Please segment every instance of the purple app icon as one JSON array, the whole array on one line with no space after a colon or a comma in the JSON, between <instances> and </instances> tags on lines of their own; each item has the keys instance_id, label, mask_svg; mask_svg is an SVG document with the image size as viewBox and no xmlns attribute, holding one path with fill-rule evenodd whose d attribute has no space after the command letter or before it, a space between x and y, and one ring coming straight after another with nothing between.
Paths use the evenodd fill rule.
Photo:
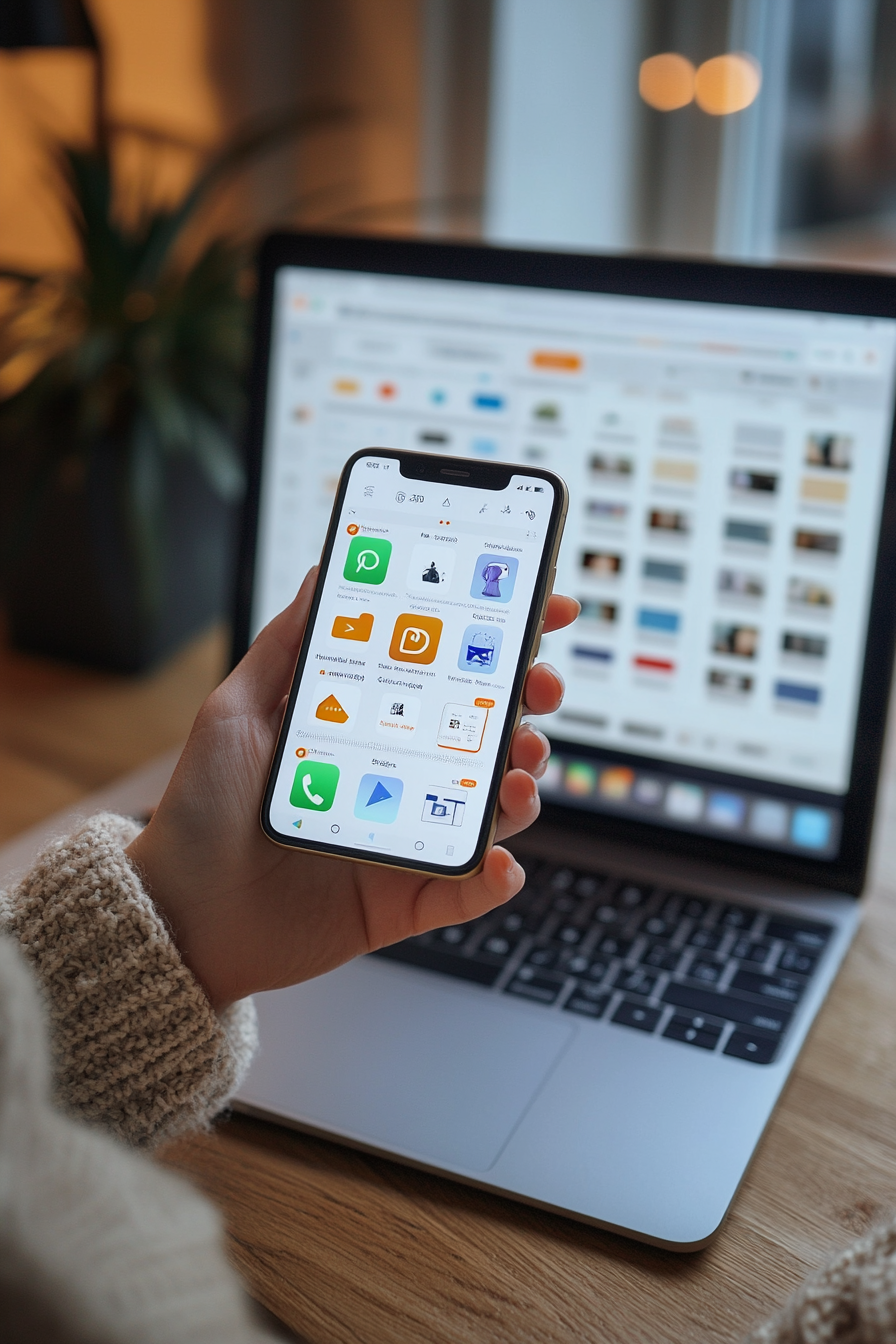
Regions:
<instances>
[{"instance_id":1,"label":"purple app icon","mask_svg":"<svg viewBox=\"0 0 896 1344\"><path fill-rule=\"evenodd\" d=\"M473 598L482 598L507 604L511 599L515 584L519 563L516 557L501 554L485 553L480 555L476 563L470 593Z\"/></svg>"}]
</instances>

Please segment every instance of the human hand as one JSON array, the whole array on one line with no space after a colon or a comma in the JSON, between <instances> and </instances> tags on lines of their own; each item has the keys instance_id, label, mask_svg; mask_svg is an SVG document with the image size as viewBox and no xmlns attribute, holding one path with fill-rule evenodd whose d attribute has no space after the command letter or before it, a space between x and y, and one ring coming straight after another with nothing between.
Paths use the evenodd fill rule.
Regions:
<instances>
[{"instance_id":1,"label":"human hand","mask_svg":"<svg viewBox=\"0 0 896 1344\"><path fill-rule=\"evenodd\" d=\"M310 571L293 603L263 630L238 666L204 703L170 783L152 819L127 849L171 928L180 953L218 1011L253 992L281 987L321 974L358 955L438 926L470 920L511 898L523 886L524 871L506 849L492 847L478 875L458 881L276 846L260 830L259 809L318 573ZM507 838L536 820L540 806L535 780L543 773L550 749L546 737L531 725L521 724L512 741L509 769L502 782L496 839ZM525 709L539 715L559 707L564 689L558 673L546 663L530 670L524 690ZM578 613L578 603L567 597L550 597L544 632L568 626Z\"/></svg>"}]
</instances>

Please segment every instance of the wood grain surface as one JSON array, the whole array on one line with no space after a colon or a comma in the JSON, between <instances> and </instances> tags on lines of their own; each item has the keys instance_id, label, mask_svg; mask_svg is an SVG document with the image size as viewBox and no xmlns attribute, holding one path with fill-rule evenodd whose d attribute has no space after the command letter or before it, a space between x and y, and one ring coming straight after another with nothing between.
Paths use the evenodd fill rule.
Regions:
<instances>
[{"instance_id":1,"label":"wood grain surface","mask_svg":"<svg viewBox=\"0 0 896 1344\"><path fill-rule=\"evenodd\" d=\"M203 1188L224 1213L230 1253L254 1296L300 1337L315 1344L364 1344L610 1341L730 1341L778 1307L806 1273L896 1205L896 764L890 750L877 831L874 872L863 925L805 1048L721 1234L710 1248L690 1257L659 1251L426 1174L255 1120L234 1115L213 1132L170 1144L160 1159ZM0 824L6 837L178 741L223 667L225 641L220 631L196 642L160 671L135 681L76 671L0 653Z\"/></svg>"}]
</instances>

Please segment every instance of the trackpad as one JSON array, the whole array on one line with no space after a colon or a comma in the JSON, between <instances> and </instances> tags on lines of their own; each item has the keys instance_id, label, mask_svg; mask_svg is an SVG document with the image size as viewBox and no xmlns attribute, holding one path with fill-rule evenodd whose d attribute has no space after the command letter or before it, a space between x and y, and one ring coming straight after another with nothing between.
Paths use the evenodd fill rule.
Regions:
<instances>
[{"instance_id":1,"label":"trackpad","mask_svg":"<svg viewBox=\"0 0 896 1344\"><path fill-rule=\"evenodd\" d=\"M413 1157L471 1171L489 1168L575 1030L573 1024L434 975L375 958L363 958L319 979L290 989L256 996L260 1020L261 1048L238 1098L251 1105Z\"/></svg>"}]
</instances>

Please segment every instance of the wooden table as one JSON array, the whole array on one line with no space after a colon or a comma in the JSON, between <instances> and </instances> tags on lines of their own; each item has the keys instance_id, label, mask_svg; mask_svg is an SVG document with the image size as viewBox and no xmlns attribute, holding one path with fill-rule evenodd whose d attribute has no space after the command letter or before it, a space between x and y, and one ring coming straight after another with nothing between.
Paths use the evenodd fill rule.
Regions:
<instances>
[{"instance_id":1,"label":"wooden table","mask_svg":"<svg viewBox=\"0 0 896 1344\"><path fill-rule=\"evenodd\" d=\"M508 1201L242 1116L221 1123L214 1134L171 1144L160 1159L201 1186L225 1213L232 1257L257 1299L307 1341L353 1344L528 1342L737 1340L751 1325L776 1308L806 1273L896 1205L896 759L890 750L872 887L864 924L802 1055L720 1238L705 1252L686 1257L658 1251ZM225 641L219 632L197 642L155 675L133 681L70 670L0 654L0 802L9 835L183 738L193 713L223 666Z\"/></svg>"}]
</instances>

